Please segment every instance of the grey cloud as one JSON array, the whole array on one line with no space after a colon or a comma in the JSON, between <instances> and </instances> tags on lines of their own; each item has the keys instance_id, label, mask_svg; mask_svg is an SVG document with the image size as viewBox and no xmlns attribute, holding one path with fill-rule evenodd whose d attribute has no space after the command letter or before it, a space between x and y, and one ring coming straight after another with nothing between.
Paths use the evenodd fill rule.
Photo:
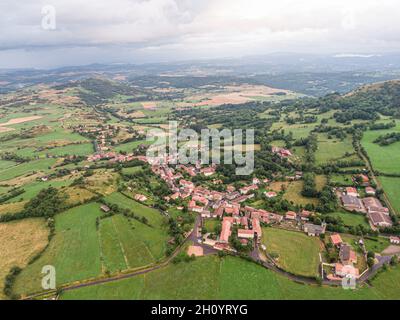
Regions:
<instances>
[{"instance_id":1,"label":"grey cloud","mask_svg":"<svg viewBox=\"0 0 400 320\"><path fill-rule=\"evenodd\" d=\"M57 0L1 0L0 8L0 67L5 64L16 65L35 64L35 56L48 56L49 65L92 60L96 62L107 60L136 61L184 58L206 58L264 53L279 51L326 52L332 51L371 52L400 50L400 35L400 3L396 0L258 0ZM53 31L43 30L41 26L41 8L45 5L54 5L57 13L57 29ZM60 54L63 50L72 56L54 58L54 53ZM5 56L11 60L4 61ZM6 53L11 50L15 54Z\"/></svg>"}]
</instances>

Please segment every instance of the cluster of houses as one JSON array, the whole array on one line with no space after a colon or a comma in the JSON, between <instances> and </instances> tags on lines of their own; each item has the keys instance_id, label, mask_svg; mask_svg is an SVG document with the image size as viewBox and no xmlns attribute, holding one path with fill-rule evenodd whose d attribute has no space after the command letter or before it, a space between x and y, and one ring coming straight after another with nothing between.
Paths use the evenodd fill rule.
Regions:
<instances>
[{"instance_id":1,"label":"cluster of houses","mask_svg":"<svg viewBox=\"0 0 400 320\"><path fill-rule=\"evenodd\" d=\"M132 154L124 155L113 152L100 152L95 154L88 156L87 160L90 162L95 162L100 161L107 160L110 162L117 162L121 163L131 161L138 158Z\"/></svg>"},{"instance_id":2,"label":"cluster of houses","mask_svg":"<svg viewBox=\"0 0 400 320\"><path fill-rule=\"evenodd\" d=\"M228 185L225 192L210 190L202 186L197 186L191 181L185 179L183 175L185 173L191 177L199 175L212 176L215 172L215 166L202 167L200 163L193 165L178 165L174 168L169 166L170 161L174 160L172 156L168 155L158 159L141 159L151 164L152 172L165 181L173 193L165 198L166 201L181 199L188 201L188 210L200 214L202 219L206 219L215 218L220 220L222 226L221 231L216 240L208 238L204 239L205 243L210 245L217 249L232 250L229 246L229 239L232 233L232 227L237 225L238 229L237 236L243 244L247 243L249 239L260 241L262 234L261 223L268 224L280 223L284 221L292 222L302 225L304 232L311 236L318 236L325 233L326 224L316 225L308 223L310 216L314 213L304 210L298 213L289 211L284 215L269 212L265 210L253 208L248 206L242 206L242 203L248 199L254 197L254 191L258 190L261 185L269 183L268 179L261 180L257 178L253 178L250 184L237 190L233 185ZM266 197L271 198L278 196L276 192L264 192Z\"/></svg>"},{"instance_id":3,"label":"cluster of houses","mask_svg":"<svg viewBox=\"0 0 400 320\"><path fill-rule=\"evenodd\" d=\"M353 187L347 187L341 195L341 201L344 208L349 211L353 211L362 213L367 215L373 227L389 227L393 225L392 221L390 217L389 209L383 206L382 204L376 196L376 190L369 186L369 181L367 176L361 175L363 183L362 184L365 188L365 193L366 197L361 198L357 189Z\"/></svg>"},{"instance_id":4,"label":"cluster of houses","mask_svg":"<svg viewBox=\"0 0 400 320\"><path fill-rule=\"evenodd\" d=\"M107 143L107 139L116 135L117 131L116 127L107 124L105 125L79 125L73 128L73 131L82 135L85 136L85 135L96 136L95 144L96 152L105 152L110 150L110 149Z\"/></svg>"},{"instance_id":5,"label":"cluster of houses","mask_svg":"<svg viewBox=\"0 0 400 320\"><path fill-rule=\"evenodd\" d=\"M292 156L292 154L290 150L284 148L273 146L272 149L272 153L279 155L282 158L287 158Z\"/></svg>"},{"instance_id":6,"label":"cluster of houses","mask_svg":"<svg viewBox=\"0 0 400 320\"><path fill-rule=\"evenodd\" d=\"M355 265L357 264L357 255L351 246L343 242L342 237L338 234L333 234L330 236L330 240L333 245L339 252L339 262L334 264L334 273L327 276L328 280L339 280L345 277L351 276L357 279L360 275L359 270Z\"/></svg>"}]
</instances>

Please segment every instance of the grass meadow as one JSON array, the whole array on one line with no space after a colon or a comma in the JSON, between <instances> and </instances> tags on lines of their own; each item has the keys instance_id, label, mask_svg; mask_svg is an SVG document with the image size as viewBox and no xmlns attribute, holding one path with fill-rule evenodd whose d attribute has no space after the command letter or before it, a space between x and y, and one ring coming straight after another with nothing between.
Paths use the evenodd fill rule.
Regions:
<instances>
[{"instance_id":1,"label":"grass meadow","mask_svg":"<svg viewBox=\"0 0 400 320\"><path fill-rule=\"evenodd\" d=\"M278 257L276 261L281 268L294 274L313 277L318 275L319 255L321 248L321 243L319 238L309 237L306 234L298 232L294 232L276 228L263 228L262 242L266 247L268 253L277 255ZM300 251L299 248L303 248Z\"/></svg>"},{"instance_id":2,"label":"grass meadow","mask_svg":"<svg viewBox=\"0 0 400 320\"><path fill-rule=\"evenodd\" d=\"M371 160L373 168L378 171L385 173L400 173L400 142L396 142L390 145L386 146L381 146L373 142L377 138L382 135L392 132L400 132L400 123L397 121L397 127L387 130L382 130L368 131L364 132L362 141L362 145L365 149L369 156Z\"/></svg>"},{"instance_id":3,"label":"grass meadow","mask_svg":"<svg viewBox=\"0 0 400 320\"><path fill-rule=\"evenodd\" d=\"M169 299L198 299L229 300L240 299L285 300L291 299L300 300L312 299L319 300L336 300L341 299L350 300L399 299L398 288L400 280L400 267L392 268L378 275L370 287L364 287L354 290L344 290L339 287L312 286L296 283L272 272L254 263L232 257L219 258L215 256L206 256L189 263L172 264L166 267L147 274L120 281L64 292L60 299Z\"/></svg>"}]
</instances>

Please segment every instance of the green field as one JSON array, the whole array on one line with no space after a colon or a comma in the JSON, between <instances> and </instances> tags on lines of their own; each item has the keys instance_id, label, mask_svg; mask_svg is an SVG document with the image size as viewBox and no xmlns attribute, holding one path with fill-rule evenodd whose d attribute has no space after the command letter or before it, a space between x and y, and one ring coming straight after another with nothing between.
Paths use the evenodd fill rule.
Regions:
<instances>
[{"instance_id":1,"label":"green field","mask_svg":"<svg viewBox=\"0 0 400 320\"><path fill-rule=\"evenodd\" d=\"M352 175L348 174L333 174L330 176L331 182L331 183L340 186L353 186L354 184L354 182L352 180Z\"/></svg>"},{"instance_id":2,"label":"green field","mask_svg":"<svg viewBox=\"0 0 400 320\"><path fill-rule=\"evenodd\" d=\"M151 225L155 227L159 227L160 228L164 226L165 219L158 210L145 206L127 197L120 193L116 192L106 197L105 200L111 203L114 203L118 205L122 208L126 208L131 210L138 215L146 217Z\"/></svg>"},{"instance_id":3,"label":"green field","mask_svg":"<svg viewBox=\"0 0 400 320\"><path fill-rule=\"evenodd\" d=\"M166 245L168 238L166 233L158 229L150 227L133 219L129 220L119 214L101 221L101 226L100 231L102 243L101 245L106 268L112 272L120 270L130 269L145 266L156 262L163 258L165 253Z\"/></svg>"},{"instance_id":4,"label":"green field","mask_svg":"<svg viewBox=\"0 0 400 320\"><path fill-rule=\"evenodd\" d=\"M101 265L98 234L96 230L95 219L102 214L97 203L93 203L74 208L56 216L56 233L50 244L41 257L32 264L25 268L22 273L18 276L15 285L15 292L20 293L35 292L41 290L41 281L42 277L41 270L44 265L53 265L56 269L57 285L98 276L101 272Z\"/></svg>"},{"instance_id":5,"label":"green field","mask_svg":"<svg viewBox=\"0 0 400 320\"><path fill-rule=\"evenodd\" d=\"M382 185L383 188L385 192L388 197L391 204L397 212L397 215L400 215L400 178L396 178L380 176L378 179Z\"/></svg>"},{"instance_id":6,"label":"green field","mask_svg":"<svg viewBox=\"0 0 400 320\"><path fill-rule=\"evenodd\" d=\"M130 153L134 151L138 146L142 144L147 145L151 144L153 142L149 142L145 140L139 140L141 141L136 141L130 142L116 146L115 149L119 152L125 152Z\"/></svg>"},{"instance_id":7,"label":"green field","mask_svg":"<svg viewBox=\"0 0 400 320\"><path fill-rule=\"evenodd\" d=\"M362 144L371 160L373 168L378 171L385 173L400 173L400 141L387 146L381 146L378 144L372 142L380 136L392 132L400 132L400 125L397 121L397 127L388 130L384 130L366 131L363 136Z\"/></svg>"},{"instance_id":8,"label":"green field","mask_svg":"<svg viewBox=\"0 0 400 320\"><path fill-rule=\"evenodd\" d=\"M47 154L55 156L73 155L80 156L86 156L92 154L94 151L93 145L90 143L83 143L79 144L73 144L60 147L58 147L42 151L37 154L41 155L45 155Z\"/></svg>"},{"instance_id":9,"label":"green field","mask_svg":"<svg viewBox=\"0 0 400 320\"><path fill-rule=\"evenodd\" d=\"M289 272L300 275L313 277L318 275L319 259L320 247L321 243L319 238L309 237L303 233L274 228L263 228L262 242L266 247L268 253L278 255L277 262L280 267Z\"/></svg>"},{"instance_id":10,"label":"green field","mask_svg":"<svg viewBox=\"0 0 400 320\"><path fill-rule=\"evenodd\" d=\"M134 167L123 168L122 171L123 174L130 174L138 172L142 170L142 167L138 166Z\"/></svg>"},{"instance_id":11,"label":"green field","mask_svg":"<svg viewBox=\"0 0 400 320\"><path fill-rule=\"evenodd\" d=\"M367 250L379 253L386 249L390 244L389 240L387 238L379 237L367 237L369 238L364 238L364 242Z\"/></svg>"},{"instance_id":12,"label":"green field","mask_svg":"<svg viewBox=\"0 0 400 320\"><path fill-rule=\"evenodd\" d=\"M120 242L117 230L115 226L113 217L104 219L100 222L99 232L100 236L100 245L101 247L103 264L106 272L114 273L115 272L124 270L128 268L124 253L123 248Z\"/></svg>"},{"instance_id":13,"label":"green field","mask_svg":"<svg viewBox=\"0 0 400 320\"><path fill-rule=\"evenodd\" d=\"M25 191L25 192L17 197L9 200L7 203L18 201L22 199L23 200L29 200L36 196L42 189L50 187L59 188L66 186L69 186L72 182L72 180L70 180L50 181L52 180L44 182L42 181L36 181L29 184L22 186Z\"/></svg>"},{"instance_id":14,"label":"green field","mask_svg":"<svg viewBox=\"0 0 400 320\"><path fill-rule=\"evenodd\" d=\"M12 161L0 160L0 170L3 170L11 167L15 165L16 165L16 163Z\"/></svg>"},{"instance_id":15,"label":"green field","mask_svg":"<svg viewBox=\"0 0 400 320\"><path fill-rule=\"evenodd\" d=\"M312 204L317 205L318 203L318 199L316 198L309 198L305 197L301 194L303 189L303 186L304 182L302 181L294 181L289 184L284 194L283 199L285 199L295 204L300 205Z\"/></svg>"},{"instance_id":16,"label":"green field","mask_svg":"<svg viewBox=\"0 0 400 320\"><path fill-rule=\"evenodd\" d=\"M193 262L189 263L172 264L165 268L143 275L121 281L64 292L60 298L65 299L212 299L216 300L251 299L276 300L281 299L286 300L290 299L303 300L309 299L322 300L351 299L358 300L381 299L400 299L398 288L400 281L400 267L386 271L373 280L371 287L365 287L352 291L339 288L302 285L289 280L253 263L238 258L228 257L221 259L214 256L198 258Z\"/></svg>"},{"instance_id":17,"label":"green field","mask_svg":"<svg viewBox=\"0 0 400 320\"><path fill-rule=\"evenodd\" d=\"M54 164L56 160L54 159L39 159L41 160L36 160L29 162L23 163L13 167L3 170L0 171L0 181L5 180L13 179L14 178L22 175L31 174L34 172L42 171L44 172L48 172L50 167Z\"/></svg>"},{"instance_id":18,"label":"green field","mask_svg":"<svg viewBox=\"0 0 400 320\"><path fill-rule=\"evenodd\" d=\"M346 152L350 154L355 153L350 136L346 138L342 141L337 139L330 139L324 134L320 134L318 137L318 149L315 154L315 157L317 164L322 164L345 157Z\"/></svg>"},{"instance_id":19,"label":"green field","mask_svg":"<svg viewBox=\"0 0 400 320\"><path fill-rule=\"evenodd\" d=\"M214 232L216 226L221 224L220 220L216 219L206 219L204 222L204 226L208 232Z\"/></svg>"},{"instance_id":20,"label":"green field","mask_svg":"<svg viewBox=\"0 0 400 320\"><path fill-rule=\"evenodd\" d=\"M336 217L340 217L343 221L346 226L354 226L363 225L363 226L368 228L369 224L366 220L365 216L361 215L362 214L357 214L345 212L333 212L335 213L330 213L329 216Z\"/></svg>"}]
</instances>

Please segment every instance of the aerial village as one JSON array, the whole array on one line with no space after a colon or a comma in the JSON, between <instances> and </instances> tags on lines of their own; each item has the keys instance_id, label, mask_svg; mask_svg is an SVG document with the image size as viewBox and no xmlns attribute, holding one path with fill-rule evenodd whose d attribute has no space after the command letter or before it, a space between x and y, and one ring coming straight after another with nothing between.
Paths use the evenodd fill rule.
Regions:
<instances>
[{"instance_id":1,"label":"aerial village","mask_svg":"<svg viewBox=\"0 0 400 320\"><path fill-rule=\"evenodd\" d=\"M200 220L200 224L195 232L199 243L203 246L207 246L216 250L235 253L235 249L231 246L230 241L234 229L241 244L245 246L251 246L253 251L267 252L265 245L261 244L262 232L262 226L273 225L285 229L299 230L311 237L318 237L326 233L326 225L323 221L321 225L310 223L310 218L316 213L303 209L299 212L289 211L284 215L254 208L242 203L254 197L254 192L261 187L268 187L269 179L252 178L252 183L237 190L233 185L227 185L224 192L212 190L194 183L188 179L184 179L184 175L193 178L199 175L210 177L216 173L216 165L204 166L199 161L194 165L177 165L173 167L168 165L178 159L178 155L165 155L150 159L142 155L129 154L123 155L108 151L104 137L104 132L100 132L100 140L98 140L98 152L94 155L88 157L89 161L94 162L102 160L121 163L131 161L135 159L149 164L153 173L165 181L172 193L163 200L168 201L180 199L188 202L188 211L197 214ZM354 176L354 184L362 188L365 196L361 199L360 194L356 187L338 188L334 189L343 208L348 211L366 214L373 230L382 227L391 226L392 222L389 215L389 209L385 208L375 196L377 192L370 186L369 177L365 174ZM331 272L322 271L325 281L339 281L346 277L351 276L357 279L362 275L357 267L357 255L349 244L343 241L339 234L334 233L329 235L329 241L332 245L332 250L337 252L339 259L337 263L332 264L321 262L321 271L326 265ZM219 234L207 233L203 234L201 228L207 219L218 219L221 223L221 229ZM284 158L293 156L289 150L283 148L273 147L272 152ZM270 199L278 196L276 191L264 191L264 196ZM289 180L301 180L303 172L295 172L295 176L285 177ZM145 202L148 198L142 194L135 194L134 199L140 202ZM400 237L391 237L390 242L396 245L400 244ZM221 180L214 179L213 184L222 184ZM359 244L367 255L361 239ZM179 205L177 210L184 210Z\"/></svg>"}]
</instances>

